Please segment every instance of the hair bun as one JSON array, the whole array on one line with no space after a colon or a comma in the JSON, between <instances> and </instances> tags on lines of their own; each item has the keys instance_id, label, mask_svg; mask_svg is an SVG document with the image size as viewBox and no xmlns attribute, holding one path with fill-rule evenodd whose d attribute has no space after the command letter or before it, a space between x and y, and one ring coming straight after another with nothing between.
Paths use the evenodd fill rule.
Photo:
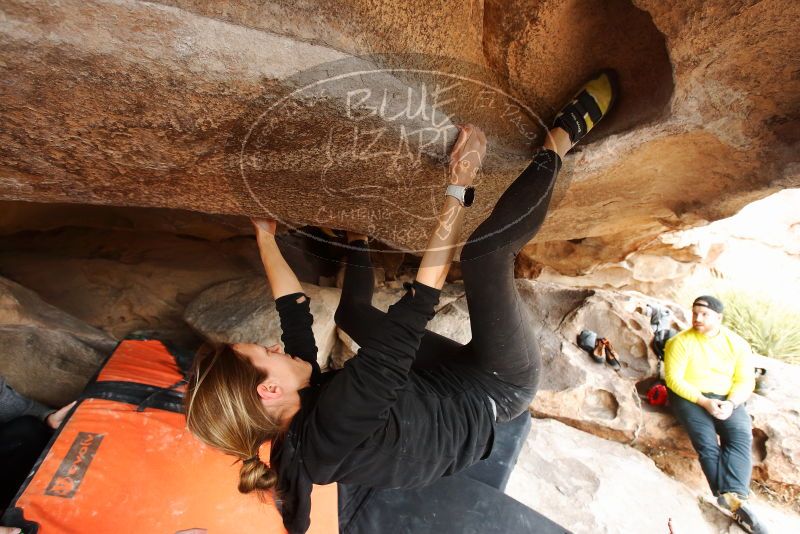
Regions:
<instances>
[{"instance_id":1,"label":"hair bun","mask_svg":"<svg viewBox=\"0 0 800 534\"><path fill-rule=\"evenodd\" d=\"M240 470L240 479L238 488L241 493L248 493L258 490L264 491L271 490L277 483L277 473L264 463L259 460L257 455L244 461Z\"/></svg>"}]
</instances>

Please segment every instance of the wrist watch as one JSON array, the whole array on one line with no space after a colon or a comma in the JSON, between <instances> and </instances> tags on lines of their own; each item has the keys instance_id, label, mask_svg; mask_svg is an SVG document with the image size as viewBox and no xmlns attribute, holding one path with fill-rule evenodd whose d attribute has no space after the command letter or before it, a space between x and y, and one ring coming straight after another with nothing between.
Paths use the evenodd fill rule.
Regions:
<instances>
[{"instance_id":1,"label":"wrist watch","mask_svg":"<svg viewBox=\"0 0 800 534\"><path fill-rule=\"evenodd\" d=\"M474 191L476 189L471 186L464 186L449 184L446 190L446 196L451 196L457 199L463 207L469 207L473 204L475 195Z\"/></svg>"}]
</instances>

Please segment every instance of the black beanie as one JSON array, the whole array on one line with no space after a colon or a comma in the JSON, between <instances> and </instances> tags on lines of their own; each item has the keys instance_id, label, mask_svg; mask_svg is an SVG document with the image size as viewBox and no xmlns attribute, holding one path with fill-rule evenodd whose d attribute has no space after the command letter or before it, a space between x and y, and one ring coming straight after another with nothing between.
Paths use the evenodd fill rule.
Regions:
<instances>
[{"instance_id":1,"label":"black beanie","mask_svg":"<svg viewBox=\"0 0 800 534\"><path fill-rule=\"evenodd\" d=\"M713 296L708 295L704 295L696 298L692 306L701 306L706 307L718 313L723 313L724 307L723 303L720 300Z\"/></svg>"}]
</instances>

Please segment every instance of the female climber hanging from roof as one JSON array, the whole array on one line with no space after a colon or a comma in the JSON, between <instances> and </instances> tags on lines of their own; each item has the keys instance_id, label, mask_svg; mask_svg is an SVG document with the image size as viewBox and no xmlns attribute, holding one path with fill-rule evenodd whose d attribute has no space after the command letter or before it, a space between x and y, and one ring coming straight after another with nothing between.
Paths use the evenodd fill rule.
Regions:
<instances>
[{"instance_id":1,"label":"female climber hanging from roof","mask_svg":"<svg viewBox=\"0 0 800 534\"><path fill-rule=\"evenodd\" d=\"M371 306L373 279L365 237L348 233L350 246L341 300L335 315L336 323L362 347L343 369L322 374L318 366L309 300L275 244L275 221L255 220L258 244L280 318L285 349L248 344L225 345L198 355L187 395L187 427L203 441L242 460L239 488L242 492L278 490L284 522L289 532L305 532L309 525L311 485L339 482L379 488L405 488L422 486L459 471L487 457L492 448L495 422L508 421L527 409L535 393L541 364L531 320L516 290L513 277L514 257L535 236L544 219L562 157L605 115L616 96L611 71L595 76L558 115L545 143L522 174L506 190L487 219L472 234L461 252L461 268L471 318L472 340L465 346L426 330L451 263L465 208L471 201L469 187L485 152L486 138L478 127L464 126L451 153L451 181L438 224L431 236L416 278L403 297L385 313ZM260 445L272 442L268 461L259 457Z\"/></svg>"}]
</instances>

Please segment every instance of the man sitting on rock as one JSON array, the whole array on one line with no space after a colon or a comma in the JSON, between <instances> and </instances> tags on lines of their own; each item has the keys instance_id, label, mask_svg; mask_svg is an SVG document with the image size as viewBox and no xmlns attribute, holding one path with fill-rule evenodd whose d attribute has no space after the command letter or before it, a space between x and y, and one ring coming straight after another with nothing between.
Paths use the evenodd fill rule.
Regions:
<instances>
[{"instance_id":1,"label":"man sitting on rock","mask_svg":"<svg viewBox=\"0 0 800 534\"><path fill-rule=\"evenodd\" d=\"M734 518L748 532L766 533L745 501L748 495L752 468L751 452L752 434L751 422L744 405L755 387L753 367L749 360L751 349L743 338L722 325L723 303L713 296L701 296L694 301L692 309L692 327L671 338L665 346L665 375L671 406L676 417L685 428L698 455L702 469L720 506L731 511Z\"/></svg>"}]
</instances>

